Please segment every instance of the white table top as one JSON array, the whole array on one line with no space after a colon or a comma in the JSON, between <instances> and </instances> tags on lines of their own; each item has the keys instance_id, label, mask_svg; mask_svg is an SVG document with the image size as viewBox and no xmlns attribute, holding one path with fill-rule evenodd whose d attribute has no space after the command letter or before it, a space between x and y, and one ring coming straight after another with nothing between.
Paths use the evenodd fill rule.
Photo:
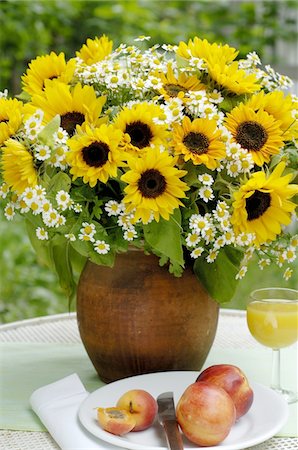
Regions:
<instances>
[{"instance_id":1,"label":"white table top","mask_svg":"<svg viewBox=\"0 0 298 450\"><path fill-rule=\"evenodd\" d=\"M37 318L6 324L0 326L0 342L67 343L81 343L75 313L62 314ZM220 313L218 328L213 347L218 349L223 348L252 349L260 346L250 335L245 322L245 314L243 311L229 310L222 309ZM20 431L0 430L0 450L58 450L59 448L48 433L44 432L28 432ZM267 441L252 448L254 450L298 450L298 438L280 438L274 437Z\"/></svg>"}]
</instances>

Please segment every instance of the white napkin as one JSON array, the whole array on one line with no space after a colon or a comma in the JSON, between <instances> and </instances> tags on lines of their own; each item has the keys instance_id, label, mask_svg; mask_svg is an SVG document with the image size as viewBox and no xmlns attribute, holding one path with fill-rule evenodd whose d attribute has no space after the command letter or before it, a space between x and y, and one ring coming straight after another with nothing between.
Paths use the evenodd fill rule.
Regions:
<instances>
[{"instance_id":1,"label":"white napkin","mask_svg":"<svg viewBox=\"0 0 298 450\"><path fill-rule=\"evenodd\" d=\"M104 442L97 438L92 436L80 423L77 415L79 407L83 400L89 395L77 374L73 374L60 380L40 388L33 392L30 398L30 403L34 412L36 413L47 429L53 438L61 448L63 450L117 450L116 447Z\"/></svg>"}]
</instances>

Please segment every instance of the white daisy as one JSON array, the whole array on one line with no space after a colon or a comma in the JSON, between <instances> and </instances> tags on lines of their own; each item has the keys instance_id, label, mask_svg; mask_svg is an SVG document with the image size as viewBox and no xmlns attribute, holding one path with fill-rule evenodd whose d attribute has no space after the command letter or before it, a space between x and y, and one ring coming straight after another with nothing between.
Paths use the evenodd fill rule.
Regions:
<instances>
[{"instance_id":1,"label":"white daisy","mask_svg":"<svg viewBox=\"0 0 298 450\"><path fill-rule=\"evenodd\" d=\"M125 230L123 235L124 239L128 241L132 241L137 237L137 233L135 229L135 228L131 227L133 228L131 228L127 230Z\"/></svg>"},{"instance_id":2,"label":"white daisy","mask_svg":"<svg viewBox=\"0 0 298 450\"><path fill-rule=\"evenodd\" d=\"M94 244L94 248L97 253L102 254L107 254L110 250L110 245L104 241L102 240L97 240Z\"/></svg>"},{"instance_id":3,"label":"white daisy","mask_svg":"<svg viewBox=\"0 0 298 450\"><path fill-rule=\"evenodd\" d=\"M13 219L15 215L15 209L14 205L10 202L11 203L8 203L4 209L4 214L7 220L9 220L9 221Z\"/></svg>"},{"instance_id":4,"label":"white daisy","mask_svg":"<svg viewBox=\"0 0 298 450\"><path fill-rule=\"evenodd\" d=\"M89 241L93 242L95 241L94 236L96 232L95 225L92 223L84 222L82 223L82 227L80 230L79 239L85 241Z\"/></svg>"},{"instance_id":5,"label":"white daisy","mask_svg":"<svg viewBox=\"0 0 298 450\"><path fill-rule=\"evenodd\" d=\"M215 198L214 197L213 190L208 186L204 186L199 189L199 195L202 200L206 203Z\"/></svg>"},{"instance_id":6,"label":"white daisy","mask_svg":"<svg viewBox=\"0 0 298 450\"><path fill-rule=\"evenodd\" d=\"M36 230L36 235L39 240L48 240L48 232L42 227L38 227Z\"/></svg>"},{"instance_id":7,"label":"white daisy","mask_svg":"<svg viewBox=\"0 0 298 450\"><path fill-rule=\"evenodd\" d=\"M186 238L186 243L188 247L193 247L197 245L200 240L200 235L197 233L193 232L189 234L188 234Z\"/></svg>"},{"instance_id":8,"label":"white daisy","mask_svg":"<svg viewBox=\"0 0 298 450\"><path fill-rule=\"evenodd\" d=\"M211 186L214 182L214 181L213 177L209 174L207 173L202 174L198 175L198 180L203 184L207 186Z\"/></svg>"},{"instance_id":9,"label":"white daisy","mask_svg":"<svg viewBox=\"0 0 298 450\"><path fill-rule=\"evenodd\" d=\"M201 256L204 251L204 248L202 247L197 247L190 253L191 257L195 259Z\"/></svg>"},{"instance_id":10,"label":"white daisy","mask_svg":"<svg viewBox=\"0 0 298 450\"><path fill-rule=\"evenodd\" d=\"M67 209L68 209L72 202L71 203L71 199L69 193L63 190L59 190L61 191L58 191L55 198L56 198L57 204L59 209L63 211L64 211Z\"/></svg>"}]
</instances>

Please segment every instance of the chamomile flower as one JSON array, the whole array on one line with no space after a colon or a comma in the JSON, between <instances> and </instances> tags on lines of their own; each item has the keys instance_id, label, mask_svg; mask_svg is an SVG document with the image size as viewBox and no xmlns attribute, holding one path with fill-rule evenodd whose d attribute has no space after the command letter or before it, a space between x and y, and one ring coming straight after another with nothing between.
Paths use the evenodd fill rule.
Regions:
<instances>
[{"instance_id":1,"label":"chamomile flower","mask_svg":"<svg viewBox=\"0 0 298 450\"><path fill-rule=\"evenodd\" d=\"M53 208L52 207L49 211L45 212L42 213L42 216L44 224L49 227L59 227L59 219L60 215L59 215L58 211Z\"/></svg>"},{"instance_id":2,"label":"chamomile flower","mask_svg":"<svg viewBox=\"0 0 298 450\"><path fill-rule=\"evenodd\" d=\"M64 211L67 209L68 209L72 202L71 203L71 199L69 193L63 190L59 190L61 191L58 191L55 198L59 209L63 211Z\"/></svg>"},{"instance_id":3,"label":"chamomile flower","mask_svg":"<svg viewBox=\"0 0 298 450\"><path fill-rule=\"evenodd\" d=\"M102 240L96 240L94 243L94 250L98 253L103 255L108 253L110 250L110 245L104 241Z\"/></svg>"},{"instance_id":4,"label":"chamomile flower","mask_svg":"<svg viewBox=\"0 0 298 450\"><path fill-rule=\"evenodd\" d=\"M39 240L48 240L49 236L47 231L43 227L40 227L36 228L36 235Z\"/></svg>"},{"instance_id":5,"label":"chamomile flower","mask_svg":"<svg viewBox=\"0 0 298 450\"><path fill-rule=\"evenodd\" d=\"M89 241L93 242L95 241L94 236L96 232L95 226L93 223L83 222L80 230L79 239L85 241Z\"/></svg>"},{"instance_id":6,"label":"chamomile flower","mask_svg":"<svg viewBox=\"0 0 298 450\"><path fill-rule=\"evenodd\" d=\"M9 221L13 219L15 215L15 208L14 206L11 202L7 204L4 209L4 214L7 220L9 220Z\"/></svg>"},{"instance_id":7,"label":"chamomile flower","mask_svg":"<svg viewBox=\"0 0 298 450\"><path fill-rule=\"evenodd\" d=\"M199 246L200 247L196 247L191 253L190 256L194 259L196 259L202 255L204 251L204 248Z\"/></svg>"},{"instance_id":8,"label":"chamomile flower","mask_svg":"<svg viewBox=\"0 0 298 450\"><path fill-rule=\"evenodd\" d=\"M213 263L216 259L218 255L218 250L214 249L210 249L208 254L206 260L208 263Z\"/></svg>"},{"instance_id":9,"label":"chamomile flower","mask_svg":"<svg viewBox=\"0 0 298 450\"><path fill-rule=\"evenodd\" d=\"M65 234L66 239L72 242L76 241L76 238L74 234L72 233L69 233Z\"/></svg>"},{"instance_id":10,"label":"chamomile flower","mask_svg":"<svg viewBox=\"0 0 298 450\"><path fill-rule=\"evenodd\" d=\"M235 237L232 229L225 229L223 233L223 237L225 241L226 245L230 245L230 244L234 243L235 239Z\"/></svg>"},{"instance_id":11,"label":"chamomile flower","mask_svg":"<svg viewBox=\"0 0 298 450\"><path fill-rule=\"evenodd\" d=\"M137 237L137 233L134 227L132 227L124 231L123 238L128 241L132 241Z\"/></svg>"},{"instance_id":12,"label":"chamomile flower","mask_svg":"<svg viewBox=\"0 0 298 450\"><path fill-rule=\"evenodd\" d=\"M198 179L202 184L206 186L210 186L214 183L214 179L213 178L210 174L206 173L198 175Z\"/></svg>"},{"instance_id":13,"label":"chamomile flower","mask_svg":"<svg viewBox=\"0 0 298 450\"><path fill-rule=\"evenodd\" d=\"M34 150L35 158L40 161L44 161L50 158L51 154L51 152L49 147L50 146L46 145L39 144L35 146Z\"/></svg>"},{"instance_id":14,"label":"chamomile flower","mask_svg":"<svg viewBox=\"0 0 298 450\"><path fill-rule=\"evenodd\" d=\"M248 246L252 243L255 238L255 237L254 233L249 233L241 232L237 237L236 239L237 245L242 246Z\"/></svg>"},{"instance_id":15,"label":"chamomile flower","mask_svg":"<svg viewBox=\"0 0 298 450\"><path fill-rule=\"evenodd\" d=\"M0 198L5 199L7 195L9 192L9 187L6 183L2 183L0 186Z\"/></svg>"},{"instance_id":16,"label":"chamomile flower","mask_svg":"<svg viewBox=\"0 0 298 450\"><path fill-rule=\"evenodd\" d=\"M59 127L58 131L54 133L53 134L53 139L56 145L59 145L66 144L66 143L69 138L68 133L61 127Z\"/></svg>"},{"instance_id":17,"label":"chamomile flower","mask_svg":"<svg viewBox=\"0 0 298 450\"><path fill-rule=\"evenodd\" d=\"M197 245L200 240L200 235L198 233L194 232L190 233L189 233L186 238L186 243L188 247L193 247Z\"/></svg>"},{"instance_id":18,"label":"chamomile flower","mask_svg":"<svg viewBox=\"0 0 298 450\"><path fill-rule=\"evenodd\" d=\"M214 198L213 190L208 186L204 186L199 189L199 196L203 201L207 203Z\"/></svg>"},{"instance_id":19,"label":"chamomile flower","mask_svg":"<svg viewBox=\"0 0 298 450\"><path fill-rule=\"evenodd\" d=\"M217 250L226 245L226 241L224 235L217 237L215 241L214 242L214 249L216 249Z\"/></svg>"},{"instance_id":20,"label":"chamomile flower","mask_svg":"<svg viewBox=\"0 0 298 450\"><path fill-rule=\"evenodd\" d=\"M241 162L237 160L232 160L227 162L227 173L232 177L237 177L241 172Z\"/></svg>"},{"instance_id":21,"label":"chamomile flower","mask_svg":"<svg viewBox=\"0 0 298 450\"><path fill-rule=\"evenodd\" d=\"M269 258L262 258L258 261L258 265L261 271L262 270L265 268L265 267L270 265L271 261Z\"/></svg>"},{"instance_id":22,"label":"chamomile flower","mask_svg":"<svg viewBox=\"0 0 298 450\"><path fill-rule=\"evenodd\" d=\"M245 274L246 276L247 271L247 267L246 265L242 265L235 278L237 279L235 280L239 280L243 278L244 278Z\"/></svg>"},{"instance_id":23,"label":"chamomile flower","mask_svg":"<svg viewBox=\"0 0 298 450\"><path fill-rule=\"evenodd\" d=\"M210 227L210 223L208 219L206 217L199 214L194 214L190 217L189 222L189 228L195 231L196 232L201 233L209 227Z\"/></svg>"},{"instance_id":24,"label":"chamomile flower","mask_svg":"<svg viewBox=\"0 0 298 450\"><path fill-rule=\"evenodd\" d=\"M283 278L287 281L291 278L293 273L293 269L292 269L288 267L285 271L283 275Z\"/></svg>"},{"instance_id":25,"label":"chamomile flower","mask_svg":"<svg viewBox=\"0 0 298 450\"><path fill-rule=\"evenodd\" d=\"M111 200L106 203L104 208L105 210L108 214L108 216L117 216L121 213L122 213L124 209L124 205L122 203L118 203L118 202L114 200Z\"/></svg>"},{"instance_id":26,"label":"chamomile flower","mask_svg":"<svg viewBox=\"0 0 298 450\"><path fill-rule=\"evenodd\" d=\"M282 257L283 257L285 261L289 262L293 262L296 258L296 249L293 247L289 247L282 253Z\"/></svg>"}]
</instances>

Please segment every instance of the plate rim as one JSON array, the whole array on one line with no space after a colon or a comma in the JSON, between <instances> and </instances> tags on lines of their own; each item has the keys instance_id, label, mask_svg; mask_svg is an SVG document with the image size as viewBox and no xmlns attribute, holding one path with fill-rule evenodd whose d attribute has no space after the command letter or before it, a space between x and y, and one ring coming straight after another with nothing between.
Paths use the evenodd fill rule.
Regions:
<instances>
[{"instance_id":1,"label":"plate rim","mask_svg":"<svg viewBox=\"0 0 298 450\"><path fill-rule=\"evenodd\" d=\"M89 394L83 401L79 407L78 416L80 422L84 428L100 441L115 445L115 448L130 450L167 450L167 447L161 446L144 446L141 444L127 441L125 442L115 442L115 439L120 438L122 436L117 436L100 429L100 431L104 433L103 437L95 434L85 423L82 414L85 405L91 397L103 389L107 389L116 384L130 380L136 380L139 378L149 378L153 376L165 376L171 374L181 375L184 374L196 376L201 372L199 371L187 371L167 371L147 373L124 378L110 383L100 387ZM255 437L244 443L239 443L223 445L221 443L216 446L210 446L205 448L209 450L217 450L221 448L224 450L243 450L247 448L264 442L272 437L284 426L288 419L289 415L289 408L285 399L269 387L260 383L250 380L249 382L252 387L256 386L260 389L270 394L275 400L280 402L281 408L277 409L281 412L281 418L279 423L276 423L274 427L267 430L267 432ZM189 450L201 450L203 447L189 447Z\"/></svg>"}]
</instances>

